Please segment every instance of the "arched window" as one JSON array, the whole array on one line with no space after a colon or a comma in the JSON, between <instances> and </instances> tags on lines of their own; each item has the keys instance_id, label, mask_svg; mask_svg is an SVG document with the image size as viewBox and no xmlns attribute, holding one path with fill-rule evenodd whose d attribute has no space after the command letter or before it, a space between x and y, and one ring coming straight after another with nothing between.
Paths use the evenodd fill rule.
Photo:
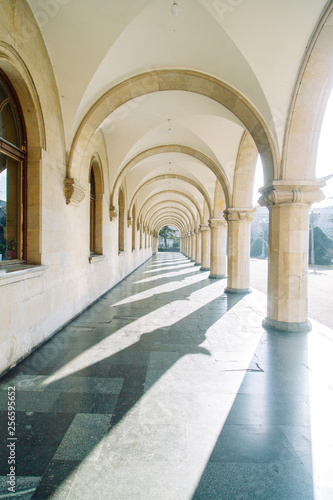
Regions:
<instances>
[{"instance_id":1,"label":"arched window","mask_svg":"<svg viewBox=\"0 0 333 500\"><path fill-rule=\"evenodd\" d=\"M136 209L134 204L132 212L132 250L134 251L136 248Z\"/></svg>"},{"instance_id":2,"label":"arched window","mask_svg":"<svg viewBox=\"0 0 333 500\"><path fill-rule=\"evenodd\" d=\"M95 178L94 169L92 166L90 176L90 253L95 253L96 249L96 191Z\"/></svg>"},{"instance_id":3,"label":"arched window","mask_svg":"<svg viewBox=\"0 0 333 500\"><path fill-rule=\"evenodd\" d=\"M22 112L17 96L6 75L0 69L0 254L2 260L25 259L26 255L26 143L26 135Z\"/></svg>"},{"instance_id":4,"label":"arched window","mask_svg":"<svg viewBox=\"0 0 333 500\"><path fill-rule=\"evenodd\" d=\"M119 191L119 252L123 252L124 250L125 228L125 200L124 193L122 188L120 188Z\"/></svg>"},{"instance_id":5,"label":"arched window","mask_svg":"<svg viewBox=\"0 0 333 500\"><path fill-rule=\"evenodd\" d=\"M91 163L89 179L90 185L90 254L93 259L93 255L102 255L103 253L102 237L103 215L103 195L104 187L102 171L99 159L98 160L95 155Z\"/></svg>"}]
</instances>

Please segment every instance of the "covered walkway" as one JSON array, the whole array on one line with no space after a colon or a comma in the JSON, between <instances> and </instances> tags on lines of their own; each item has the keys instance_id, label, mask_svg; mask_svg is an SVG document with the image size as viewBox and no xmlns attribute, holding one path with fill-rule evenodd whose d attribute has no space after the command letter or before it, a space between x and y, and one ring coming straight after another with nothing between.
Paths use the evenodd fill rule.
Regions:
<instances>
[{"instance_id":1,"label":"covered walkway","mask_svg":"<svg viewBox=\"0 0 333 500\"><path fill-rule=\"evenodd\" d=\"M224 294L226 279L212 280L181 254L164 253L154 256L4 377L1 381L1 471L7 470L7 387L16 386L16 430L17 499L100 499L131 500L248 499L329 500L333 494L331 467L333 461L331 424L333 420L333 384L330 362L333 352L332 331L315 322L312 333L266 332L261 325L266 312L265 295L255 290L249 295ZM0 478L0 498L9 498L5 475Z\"/></svg>"}]
</instances>

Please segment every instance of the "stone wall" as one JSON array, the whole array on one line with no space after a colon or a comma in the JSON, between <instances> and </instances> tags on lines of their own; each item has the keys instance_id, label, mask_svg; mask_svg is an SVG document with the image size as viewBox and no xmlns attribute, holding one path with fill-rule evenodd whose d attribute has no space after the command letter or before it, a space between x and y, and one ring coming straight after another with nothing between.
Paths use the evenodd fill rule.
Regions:
<instances>
[{"instance_id":1,"label":"stone wall","mask_svg":"<svg viewBox=\"0 0 333 500\"><path fill-rule=\"evenodd\" d=\"M27 128L28 142L28 240L27 263L19 271L6 273L4 267L0 267L0 374L16 363L151 256L152 248L139 249L139 233L136 234L136 250L132 252L132 227L125 224L125 251L118 255L118 221L110 221L109 212L111 187L114 181L108 174L108 160L103 136L97 134L86 149L78 181L83 199L79 204L67 203L64 191L64 181L66 177L66 156L61 105L56 83L46 47L29 7L25 1L16 2L2 0L0 7L0 66L10 79L21 103ZM89 234L89 176L91 161L94 155L99 158L103 175L102 212L102 238L103 256L90 259Z\"/></svg>"}]
</instances>

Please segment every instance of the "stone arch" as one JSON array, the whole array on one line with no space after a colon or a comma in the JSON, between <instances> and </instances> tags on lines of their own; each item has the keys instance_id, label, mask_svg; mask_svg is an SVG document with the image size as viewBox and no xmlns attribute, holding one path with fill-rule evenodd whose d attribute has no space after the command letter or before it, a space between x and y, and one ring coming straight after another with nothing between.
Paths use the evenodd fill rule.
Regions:
<instances>
[{"instance_id":1,"label":"stone arch","mask_svg":"<svg viewBox=\"0 0 333 500\"><path fill-rule=\"evenodd\" d=\"M188 183L195 187L203 196L208 206L210 214L212 214L212 208L209 196L207 192L204 187L200 184L187 177L182 176L175 174L164 174L166 175L161 175L148 180L139 186L132 197L129 208L130 211L139 191L151 184L160 180L164 180L169 178L173 179L177 179Z\"/></svg>"},{"instance_id":2,"label":"stone arch","mask_svg":"<svg viewBox=\"0 0 333 500\"><path fill-rule=\"evenodd\" d=\"M170 223L176 227L180 232L180 233L185 230L186 230L185 225L184 227L178 219L170 219ZM167 220L161 220L157 226L156 224L156 230L158 234L159 232L163 226L167 225Z\"/></svg>"},{"instance_id":3,"label":"stone arch","mask_svg":"<svg viewBox=\"0 0 333 500\"><path fill-rule=\"evenodd\" d=\"M249 208L253 206L252 198L254 186L255 173L258 156L258 151L254 142L251 136L248 132L244 132L239 146L235 169L232 200L231 207L238 208Z\"/></svg>"},{"instance_id":4,"label":"stone arch","mask_svg":"<svg viewBox=\"0 0 333 500\"><path fill-rule=\"evenodd\" d=\"M135 166L143 160L155 155L172 152L175 153L181 153L192 157L198 160L205 165L212 171L219 181L223 190L228 207L231 199L231 191L230 184L225 174L220 169L216 163L206 155L191 147L177 144L168 144L153 147L139 153L126 164L118 175L111 194L111 206L117 205L116 195L118 191L118 188L126 174Z\"/></svg>"},{"instance_id":5,"label":"stone arch","mask_svg":"<svg viewBox=\"0 0 333 500\"><path fill-rule=\"evenodd\" d=\"M167 217L169 213L171 214L180 216L184 221L189 228L192 226L190 218L181 210L174 207L173 208L170 212L168 208L163 208L156 212L152 217L149 223L149 225L153 226L153 228L155 223L162 215L167 214Z\"/></svg>"},{"instance_id":6,"label":"stone arch","mask_svg":"<svg viewBox=\"0 0 333 500\"><path fill-rule=\"evenodd\" d=\"M314 180L317 151L322 122L327 103L333 84L333 2L331 1L321 17L307 47L296 83L289 111L289 117L286 129L282 156L281 179L288 180Z\"/></svg>"},{"instance_id":7,"label":"stone arch","mask_svg":"<svg viewBox=\"0 0 333 500\"><path fill-rule=\"evenodd\" d=\"M217 181L215 186L214 201L214 208L213 217L216 218L223 219L223 213L226 208L226 204L224 196L224 194L220 185Z\"/></svg>"},{"instance_id":8,"label":"stone arch","mask_svg":"<svg viewBox=\"0 0 333 500\"><path fill-rule=\"evenodd\" d=\"M158 207L161 207L167 204L170 208L174 208L174 207L179 205L181 207L185 208L191 215L193 222L194 225L196 220L194 213L189 209L186 204L177 200L177 201L173 200L172 202L167 201L169 200L165 200L160 202L159 202L152 206L147 212L144 218L144 225L146 221L147 223L147 219L153 215L149 215L151 211L156 210L154 211L158 210ZM186 213L185 210L184 213Z\"/></svg>"},{"instance_id":9,"label":"stone arch","mask_svg":"<svg viewBox=\"0 0 333 500\"><path fill-rule=\"evenodd\" d=\"M29 199L26 234L26 258L28 263L35 264L41 264L42 258L42 240L41 236L42 226L41 181L42 150L46 148L46 138L43 113L36 87L28 69L23 60L13 48L4 42L0 42L0 66L10 81L15 91L20 102L26 129L27 143L27 192Z\"/></svg>"},{"instance_id":10,"label":"stone arch","mask_svg":"<svg viewBox=\"0 0 333 500\"><path fill-rule=\"evenodd\" d=\"M264 167L266 182L279 177L279 155L277 146L264 120L251 103L235 89L223 82L211 76L199 72L180 69L170 69L152 71L132 77L114 87L103 95L90 109L82 120L73 140L69 156L67 177L79 177L78 173L87 144L101 123L116 109L130 100L150 93L174 90L186 91L201 94L214 100L228 109L239 119L252 136L261 155Z\"/></svg>"},{"instance_id":11,"label":"stone arch","mask_svg":"<svg viewBox=\"0 0 333 500\"><path fill-rule=\"evenodd\" d=\"M198 212L198 216L199 216L201 222L203 222L202 213L199 205L196 199L191 196L187 194L180 191L174 190L169 190L168 193L171 193L179 195L186 198L194 204ZM156 197L161 196L161 193L156 193L146 200L142 206L140 210L139 217L140 217L145 207L152 199Z\"/></svg>"}]
</instances>

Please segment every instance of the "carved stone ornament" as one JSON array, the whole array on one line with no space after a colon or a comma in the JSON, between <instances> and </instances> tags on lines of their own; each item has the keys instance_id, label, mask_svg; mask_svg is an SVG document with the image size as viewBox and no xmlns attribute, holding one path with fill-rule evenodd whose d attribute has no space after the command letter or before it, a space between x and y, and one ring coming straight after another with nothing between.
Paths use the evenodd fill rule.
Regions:
<instances>
[{"instance_id":1,"label":"carved stone ornament","mask_svg":"<svg viewBox=\"0 0 333 500\"><path fill-rule=\"evenodd\" d=\"M110 221L112 221L116 220L118 216L118 212L113 205L112 207L111 205L110 210Z\"/></svg>"},{"instance_id":2,"label":"carved stone ornament","mask_svg":"<svg viewBox=\"0 0 333 500\"><path fill-rule=\"evenodd\" d=\"M227 227L227 224L225 220L223 219L209 219L209 224L210 228L214 228L223 229Z\"/></svg>"},{"instance_id":3,"label":"carved stone ornament","mask_svg":"<svg viewBox=\"0 0 333 500\"><path fill-rule=\"evenodd\" d=\"M128 227L130 227L132 225L133 221L132 217L128 217L127 220Z\"/></svg>"},{"instance_id":4,"label":"carved stone ornament","mask_svg":"<svg viewBox=\"0 0 333 500\"><path fill-rule=\"evenodd\" d=\"M256 210L255 208L251 209L243 209L231 208L224 211L224 216L225 220L229 221L243 221L250 222L254 219Z\"/></svg>"},{"instance_id":5,"label":"carved stone ornament","mask_svg":"<svg viewBox=\"0 0 333 500\"><path fill-rule=\"evenodd\" d=\"M141 224L138 220L137 225L137 230L139 231L141 228Z\"/></svg>"},{"instance_id":6,"label":"carved stone ornament","mask_svg":"<svg viewBox=\"0 0 333 500\"><path fill-rule=\"evenodd\" d=\"M210 230L209 224L200 224L199 228L201 232Z\"/></svg>"},{"instance_id":7,"label":"carved stone ornament","mask_svg":"<svg viewBox=\"0 0 333 500\"><path fill-rule=\"evenodd\" d=\"M300 184L287 184L286 181L273 181L273 185L270 186L261 190L262 195L257 202L262 206L270 207L272 206L282 204L297 204L310 205L323 199L324 199L324 195L320 188L324 186L323 181L307 181L301 181Z\"/></svg>"},{"instance_id":8,"label":"carved stone ornament","mask_svg":"<svg viewBox=\"0 0 333 500\"><path fill-rule=\"evenodd\" d=\"M66 205L70 204L77 207L82 202L85 197L85 189L76 179L72 178L65 178L64 183L64 193L66 200Z\"/></svg>"},{"instance_id":9,"label":"carved stone ornament","mask_svg":"<svg viewBox=\"0 0 333 500\"><path fill-rule=\"evenodd\" d=\"M195 228L194 231L195 234L200 234L200 229L199 228Z\"/></svg>"}]
</instances>

